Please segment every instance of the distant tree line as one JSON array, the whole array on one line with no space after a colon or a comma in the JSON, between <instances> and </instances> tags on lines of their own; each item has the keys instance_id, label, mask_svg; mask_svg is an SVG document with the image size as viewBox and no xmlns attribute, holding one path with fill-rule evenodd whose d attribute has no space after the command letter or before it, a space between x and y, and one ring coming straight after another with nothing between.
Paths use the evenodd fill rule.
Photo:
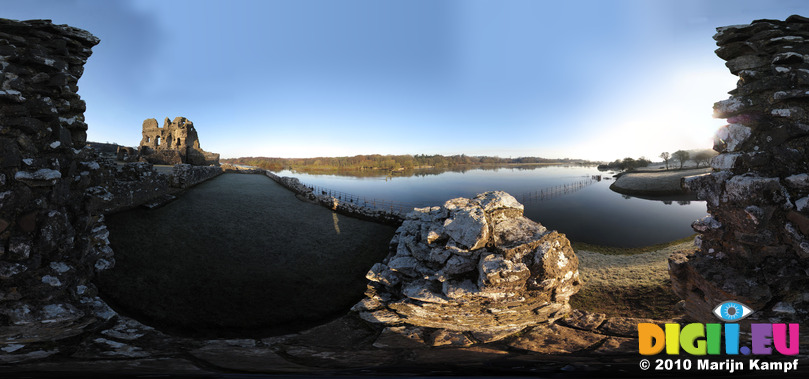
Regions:
<instances>
[{"instance_id":1,"label":"distant tree line","mask_svg":"<svg viewBox=\"0 0 809 379\"><path fill-rule=\"evenodd\" d=\"M610 163L598 166L598 170L610 170L631 171L641 167L645 167L652 163L651 161L644 157L636 159L629 157L622 159L618 159Z\"/></svg>"},{"instance_id":2,"label":"distant tree line","mask_svg":"<svg viewBox=\"0 0 809 379\"><path fill-rule=\"evenodd\" d=\"M681 170L689 160L693 160L698 168L702 165L706 167L710 165L711 159L719 153L711 149L704 149L702 150L689 151L681 150L676 151L673 153L665 152L661 153L659 157L663 159L667 170L669 169L669 164L671 160L678 163Z\"/></svg>"},{"instance_id":3,"label":"distant tree line","mask_svg":"<svg viewBox=\"0 0 809 379\"><path fill-rule=\"evenodd\" d=\"M253 166L278 172L285 169L306 172L385 170L390 171L410 170L422 168L448 168L467 165L533 164L540 164L591 163L586 161L566 158L562 159L550 159L535 157L505 158L485 156L469 156L464 154L448 156L438 155L359 155L348 157L287 158L255 157L245 157L220 160L225 163L239 164Z\"/></svg>"}]
</instances>

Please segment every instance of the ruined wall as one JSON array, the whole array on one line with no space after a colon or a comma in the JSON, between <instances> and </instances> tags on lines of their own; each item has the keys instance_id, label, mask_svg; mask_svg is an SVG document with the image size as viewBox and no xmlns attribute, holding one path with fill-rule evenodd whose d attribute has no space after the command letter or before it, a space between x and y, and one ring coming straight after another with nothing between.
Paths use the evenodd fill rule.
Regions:
<instances>
[{"instance_id":1,"label":"ruined wall","mask_svg":"<svg viewBox=\"0 0 809 379\"><path fill-rule=\"evenodd\" d=\"M0 19L0 189L0 330L7 341L25 335L24 341L57 340L77 334L82 328L111 316L111 311L96 295L95 287L90 283L96 272L111 267L114 263L102 217L88 210L86 192L104 178L96 174L101 169L91 148L85 148L87 126L84 121L85 104L77 94L77 83L92 47L100 41L88 32L65 25L53 25L50 21L36 20L24 22Z\"/></svg>"},{"instance_id":2,"label":"ruined wall","mask_svg":"<svg viewBox=\"0 0 809 379\"><path fill-rule=\"evenodd\" d=\"M132 147L118 146L115 153L117 161L128 162L132 162L136 161L139 157L138 150Z\"/></svg>"},{"instance_id":3,"label":"ruined wall","mask_svg":"<svg viewBox=\"0 0 809 379\"><path fill-rule=\"evenodd\" d=\"M475 340L488 342L500 339L539 323L551 323L569 312L568 299L581 288L578 269L578 260L566 237L523 216L523 207L513 196L501 191L482 193L472 199L458 198L447 201L443 206L415 209L398 229L390 245L390 252L384 261L373 266L367 275L369 282L365 298L353 308L366 321L392 326L404 324L419 327L444 329L459 339L465 339L463 332L471 332Z\"/></svg>"},{"instance_id":4,"label":"ruined wall","mask_svg":"<svg viewBox=\"0 0 809 379\"><path fill-rule=\"evenodd\" d=\"M719 47L716 52L733 74L739 76L737 87L730 92L731 97L714 105L715 117L728 119L729 124L718 131L714 149L721 153L712 160L713 173L686 179L686 185L707 201L709 216L694 223L699 249L693 256L674 256L670 261L670 271L675 292L684 299L688 315L698 320L715 320L710 311L724 300L738 300L750 306L756 312L747 320L804 321L809 314L809 169L809 25L807 17L791 16L784 21L759 20L747 25L720 27L714 37Z\"/></svg>"},{"instance_id":5,"label":"ruined wall","mask_svg":"<svg viewBox=\"0 0 809 379\"><path fill-rule=\"evenodd\" d=\"M152 118L144 120L142 127L142 138L139 149L141 159L147 162L155 164L189 164L198 166L205 165L219 165L219 154L207 152L201 149L198 134L192 122L184 117L176 117L172 122L166 117L163 127L159 127L156 119Z\"/></svg>"},{"instance_id":6,"label":"ruined wall","mask_svg":"<svg viewBox=\"0 0 809 379\"><path fill-rule=\"evenodd\" d=\"M167 175L161 174L155 171L152 164L141 162L135 162L119 165L111 159L99 157L97 160L99 167L95 175L102 178L86 191L86 208L95 214L108 214L130 209L151 201L156 198L167 195L171 191L170 179Z\"/></svg>"},{"instance_id":7,"label":"ruined wall","mask_svg":"<svg viewBox=\"0 0 809 379\"><path fill-rule=\"evenodd\" d=\"M222 167L216 166L193 166L189 164L179 164L174 166L170 180L170 185L175 188L186 189L217 176L223 173Z\"/></svg>"},{"instance_id":8,"label":"ruined wall","mask_svg":"<svg viewBox=\"0 0 809 379\"><path fill-rule=\"evenodd\" d=\"M173 167L171 174L167 174L156 171L151 163L141 162L131 162L120 165L110 159L97 157L99 169L93 175L99 178L94 181L94 185L86 190L86 208L95 214L109 214L127 210L141 206L152 208L163 205L175 199L176 193L217 176L224 171L218 166L194 166L187 164L178 164Z\"/></svg>"}]
</instances>

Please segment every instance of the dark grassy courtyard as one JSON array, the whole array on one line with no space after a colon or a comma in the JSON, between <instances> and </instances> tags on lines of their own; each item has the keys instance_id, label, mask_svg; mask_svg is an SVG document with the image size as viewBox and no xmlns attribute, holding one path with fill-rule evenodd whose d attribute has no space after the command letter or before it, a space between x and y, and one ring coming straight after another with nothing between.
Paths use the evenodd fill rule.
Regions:
<instances>
[{"instance_id":1,"label":"dark grassy courtyard","mask_svg":"<svg viewBox=\"0 0 809 379\"><path fill-rule=\"evenodd\" d=\"M263 175L224 174L186 192L177 200L162 208L150 211L139 209L108 216L107 223L116 260L115 268L102 274L97 281L103 297L120 311L141 319L149 324L184 333L224 336L236 336L248 333L281 334L318 323L345 312L362 296L366 283L364 276L368 269L387 254L387 246L394 232L394 228L339 215L317 205L300 201L290 192Z\"/></svg>"}]
</instances>

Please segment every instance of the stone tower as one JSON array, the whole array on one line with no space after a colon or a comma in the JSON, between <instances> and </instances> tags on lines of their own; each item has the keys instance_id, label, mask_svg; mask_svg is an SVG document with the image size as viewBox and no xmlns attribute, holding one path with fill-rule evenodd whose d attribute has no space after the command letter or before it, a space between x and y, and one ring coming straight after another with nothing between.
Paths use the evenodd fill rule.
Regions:
<instances>
[{"instance_id":1,"label":"stone tower","mask_svg":"<svg viewBox=\"0 0 809 379\"><path fill-rule=\"evenodd\" d=\"M201 149L197 132L192 121L184 117L176 117L172 122L169 118L165 118L163 127L159 127L156 119L152 118L144 120L142 127L142 138L139 149L141 159L154 164L175 164L186 163L194 165L219 165L219 154L210 153Z\"/></svg>"}]
</instances>

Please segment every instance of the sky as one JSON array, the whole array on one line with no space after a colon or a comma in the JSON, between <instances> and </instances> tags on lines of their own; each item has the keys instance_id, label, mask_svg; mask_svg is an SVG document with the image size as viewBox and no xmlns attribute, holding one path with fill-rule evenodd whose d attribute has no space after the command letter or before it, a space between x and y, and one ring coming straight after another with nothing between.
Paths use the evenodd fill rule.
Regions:
<instances>
[{"instance_id":1,"label":"sky","mask_svg":"<svg viewBox=\"0 0 809 379\"><path fill-rule=\"evenodd\" d=\"M656 158L664 151L710 148L713 135L726 121L711 118L713 102L727 99L737 80L714 53L714 28L766 18L782 20L793 14L809 15L809 2L800 0L728 1L689 0L591 1L292 0L0 0L0 17L22 20L43 18L85 29L100 38L79 82L79 94L87 103L88 140L138 146L143 119L185 116L195 123L203 150L221 153L223 158L254 156L283 157L350 156L361 154L459 154L510 157L532 156L610 161L626 157Z\"/></svg>"}]
</instances>

